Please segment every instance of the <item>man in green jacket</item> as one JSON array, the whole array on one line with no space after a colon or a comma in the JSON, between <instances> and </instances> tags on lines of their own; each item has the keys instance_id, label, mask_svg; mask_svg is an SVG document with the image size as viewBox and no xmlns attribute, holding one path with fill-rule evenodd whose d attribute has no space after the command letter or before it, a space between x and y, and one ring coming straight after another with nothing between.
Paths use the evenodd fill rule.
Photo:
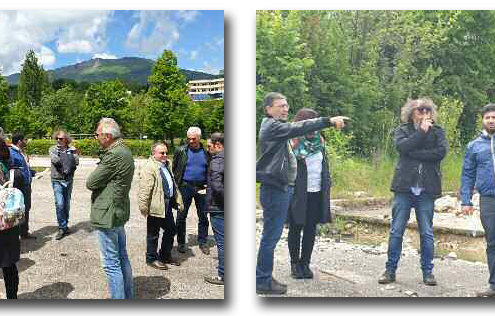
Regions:
<instances>
[{"instance_id":1,"label":"man in green jacket","mask_svg":"<svg viewBox=\"0 0 495 316\"><path fill-rule=\"evenodd\" d=\"M130 213L130 205L129 194L134 172L134 161L130 150L123 142L118 124L112 118L102 118L98 125L95 135L102 149L98 166L89 176L85 186L92 191L91 202L91 212L90 219L92 226L96 228L99 240L99 246L103 263L103 268L106 274L112 299L133 299L132 271L126 248L126 237L124 225L129 219Z\"/></svg>"}]
</instances>

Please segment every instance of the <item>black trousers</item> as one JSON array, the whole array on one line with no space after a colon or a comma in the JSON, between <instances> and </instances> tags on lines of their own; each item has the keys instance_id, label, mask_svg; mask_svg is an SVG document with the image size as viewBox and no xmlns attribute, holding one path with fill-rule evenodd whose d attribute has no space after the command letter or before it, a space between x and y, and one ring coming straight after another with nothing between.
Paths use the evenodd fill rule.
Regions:
<instances>
[{"instance_id":1,"label":"black trousers","mask_svg":"<svg viewBox=\"0 0 495 316\"><path fill-rule=\"evenodd\" d=\"M25 220L19 225L20 227L20 234L21 236L25 236L28 234L29 230L29 215L31 207L31 187L30 185L23 187L22 192L24 197L25 209Z\"/></svg>"},{"instance_id":2,"label":"black trousers","mask_svg":"<svg viewBox=\"0 0 495 316\"><path fill-rule=\"evenodd\" d=\"M288 241L288 245L291 263L309 264L311 260L311 257L314 245L316 231L316 227L318 220L318 214L321 213L321 192L307 192L307 204L305 225L297 225L293 223L289 223ZM301 232L303 232L302 243L302 248L301 245Z\"/></svg>"},{"instance_id":3,"label":"black trousers","mask_svg":"<svg viewBox=\"0 0 495 316\"><path fill-rule=\"evenodd\" d=\"M165 218L150 216L147 217L147 244L146 261L151 262L157 260L165 261L171 258L171 252L176 231L176 228L171 207L168 209ZM157 254L160 229L163 230L160 249Z\"/></svg>"},{"instance_id":4,"label":"black trousers","mask_svg":"<svg viewBox=\"0 0 495 316\"><path fill-rule=\"evenodd\" d=\"M481 222L485 232L485 237L487 245L486 251L489 273L489 286L495 291L495 197L487 196L480 196L480 208Z\"/></svg>"},{"instance_id":5,"label":"black trousers","mask_svg":"<svg viewBox=\"0 0 495 316\"><path fill-rule=\"evenodd\" d=\"M17 268L15 264L11 265L13 266L7 267L3 267L2 269L4 280L6 291L7 299L17 299L17 295L19 282L19 277Z\"/></svg>"}]
</instances>

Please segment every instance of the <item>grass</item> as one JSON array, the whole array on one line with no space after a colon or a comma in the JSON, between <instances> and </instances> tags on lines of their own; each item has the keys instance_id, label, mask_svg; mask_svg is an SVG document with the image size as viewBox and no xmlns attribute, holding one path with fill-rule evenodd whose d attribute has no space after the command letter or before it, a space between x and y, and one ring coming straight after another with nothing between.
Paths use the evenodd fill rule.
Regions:
<instances>
[{"instance_id":1,"label":"grass","mask_svg":"<svg viewBox=\"0 0 495 316\"><path fill-rule=\"evenodd\" d=\"M390 186L395 168L396 164L396 159L383 156L375 159L349 158L339 161L332 161L330 167L332 180L331 199L350 198L354 198L354 192L362 191L366 192L368 196L379 197L392 197L392 192L390 192ZM457 192L459 189L463 158L462 154L451 153L442 161L442 186L443 192ZM256 199L259 206L259 190L260 184L256 183Z\"/></svg>"}]
</instances>

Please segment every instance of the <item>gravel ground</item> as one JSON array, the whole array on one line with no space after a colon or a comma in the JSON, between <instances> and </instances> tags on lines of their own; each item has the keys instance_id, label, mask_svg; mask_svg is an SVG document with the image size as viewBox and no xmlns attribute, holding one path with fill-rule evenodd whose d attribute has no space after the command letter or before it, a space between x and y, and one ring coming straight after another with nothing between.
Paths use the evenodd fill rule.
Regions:
<instances>
[{"instance_id":1,"label":"gravel ground","mask_svg":"<svg viewBox=\"0 0 495 316\"><path fill-rule=\"evenodd\" d=\"M377 283L378 278L384 270L387 257L385 244L375 247L344 242L336 242L332 239L317 237L312 257L311 268L315 276L313 280L295 280L290 277L290 265L287 242L287 229L285 229L275 251L274 278L288 285L288 291L285 297L406 297L410 296L429 297L471 297L477 291L487 286L488 274L488 269L486 264L479 262L472 262L447 258L434 258L434 273L439 285L431 287L423 284L419 261L419 255L416 249L406 242L403 248L403 252L397 273L397 281L389 285L382 285ZM261 223L257 223L257 245L259 245L262 227Z\"/></svg>"},{"instance_id":2,"label":"gravel ground","mask_svg":"<svg viewBox=\"0 0 495 316\"><path fill-rule=\"evenodd\" d=\"M38 237L36 240L21 241L21 259L19 263L20 278L19 291L19 299L45 299L49 298L60 299L102 299L109 298L106 277L100 265L99 253L97 237L89 222L90 206L90 191L85 188L86 178L95 167L95 159L82 159L81 165L76 172L72 197L69 225L72 234L59 241L54 239L57 229L54 201L49 174L33 182L32 208L30 215L30 231ZM224 299L224 287L207 284L203 280L204 275L216 275L217 257L213 236L209 240L211 254L206 256L199 250L196 242L197 218L193 205L189 212L187 234L189 249L187 254L178 254L174 248L173 254L182 260L182 266L169 266L169 270L163 271L152 269L145 264L146 238L146 221L137 210L137 192L139 167L143 160L136 160L136 171L130 194L131 200L131 218L125 226L127 235L127 247L131 261L136 297L142 299ZM38 158L31 161L33 166L47 166L46 159ZM6 298L2 277L0 283L0 298Z\"/></svg>"}]
</instances>

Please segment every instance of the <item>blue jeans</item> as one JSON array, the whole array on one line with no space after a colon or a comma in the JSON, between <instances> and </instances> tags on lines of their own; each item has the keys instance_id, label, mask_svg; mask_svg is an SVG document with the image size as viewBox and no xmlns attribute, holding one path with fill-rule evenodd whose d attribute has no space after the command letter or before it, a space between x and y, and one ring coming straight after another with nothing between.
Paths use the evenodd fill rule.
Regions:
<instances>
[{"instance_id":1,"label":"blue jeans","mask_svg":"<svg viewBox=\"0 0 495 316\"><path fill-rule=\"evenodd\" d=\"M197 189L188 185L182 185L179 189L182 195L184 205L184 209L182 212L178 212L176 223L177 227L177 243L181 245L185 244L186 228L186 222L188 211L194 197L198 219L198 231L197 240L199 245L206 244L207 240L209 223L206 213L206 194L199 194Z\"/></svg>"},{"instance_id":2,"label":"blue jeans","mask_svg":"<svg viewBox=\"0 0 495 316\"><path fill-rule=\"evenodd\" d=\"M73 181L52 180L52 187L54 192L56 213L58 224L59 229L67 231L68 227L69 214L70 210L70 206L71 194L73 185Z\"/></svg>"},{"instance_id":3,"label":"blue jeans","mask_svg":"<svg viewBox=\"0 0 495 316\"><path fill-rule=\"evenodd\" d=\"M411 208L414 206L418 228L420 235L420 261L423 274L428 274L432 272L433 266L432 262L434 253L433 227L434 199L433 195L422 192L418 197L411 193L395 193L392 209L392 220L389 237L388 252L388 260L386 263L386 271L395 272L401 255L403 237L410 214Z\"/></svg>"},{"instance_id":4,"label":"blue jeans","mask_svg":"<svg viewBox=\"0 0 495 316\"><path fill-rule=\"evenodd\" d=\"M278 188L270 185L262 184L260 190L260 201L263 208L263 230L258 252L256 271L256 287L270 287L272 279L274 256L274 251L281 236L288 212L289 205L292 197L294 188L291 185L286 192Z\"/></svg>"},{"instance_id":5,"label":"blue jeans","mask_svg":"<svg viewBox=\"0 0 495 316\"><path fill-rule=\"evenodd\" d=\"M224 213L217 212L219 213L210 213L210 219L212 227L214 233L214 237L217 245L218 259L218 274L222 279L224 276Z\"/></svg>"},{"instance_id":6,"label":"blue jeans","mask_svg":"<svg viewBox=\"0 0 495 316\"><path fill-rule=\"evenodd\" d=\"M126 236L124 227L116 227L111 229L97 228L99 242L100 254L103 268L107 276L108 284L112 299L132 299L134 296L133 290L132 271L126 248Z\"/></svg>"},{"instance_id":7,"label":"blue jeans","mask_svg":"<svg viewBox=\"0 0 495 316\"><path fill-rule=\"evenodd\" d=\"M485 237L487 245L486 251L489 273L489 285L491 289L495 290L495 198L491 196L480 196L480 208L481 222L485 232Z\"/></svg>"}]
</instances>

